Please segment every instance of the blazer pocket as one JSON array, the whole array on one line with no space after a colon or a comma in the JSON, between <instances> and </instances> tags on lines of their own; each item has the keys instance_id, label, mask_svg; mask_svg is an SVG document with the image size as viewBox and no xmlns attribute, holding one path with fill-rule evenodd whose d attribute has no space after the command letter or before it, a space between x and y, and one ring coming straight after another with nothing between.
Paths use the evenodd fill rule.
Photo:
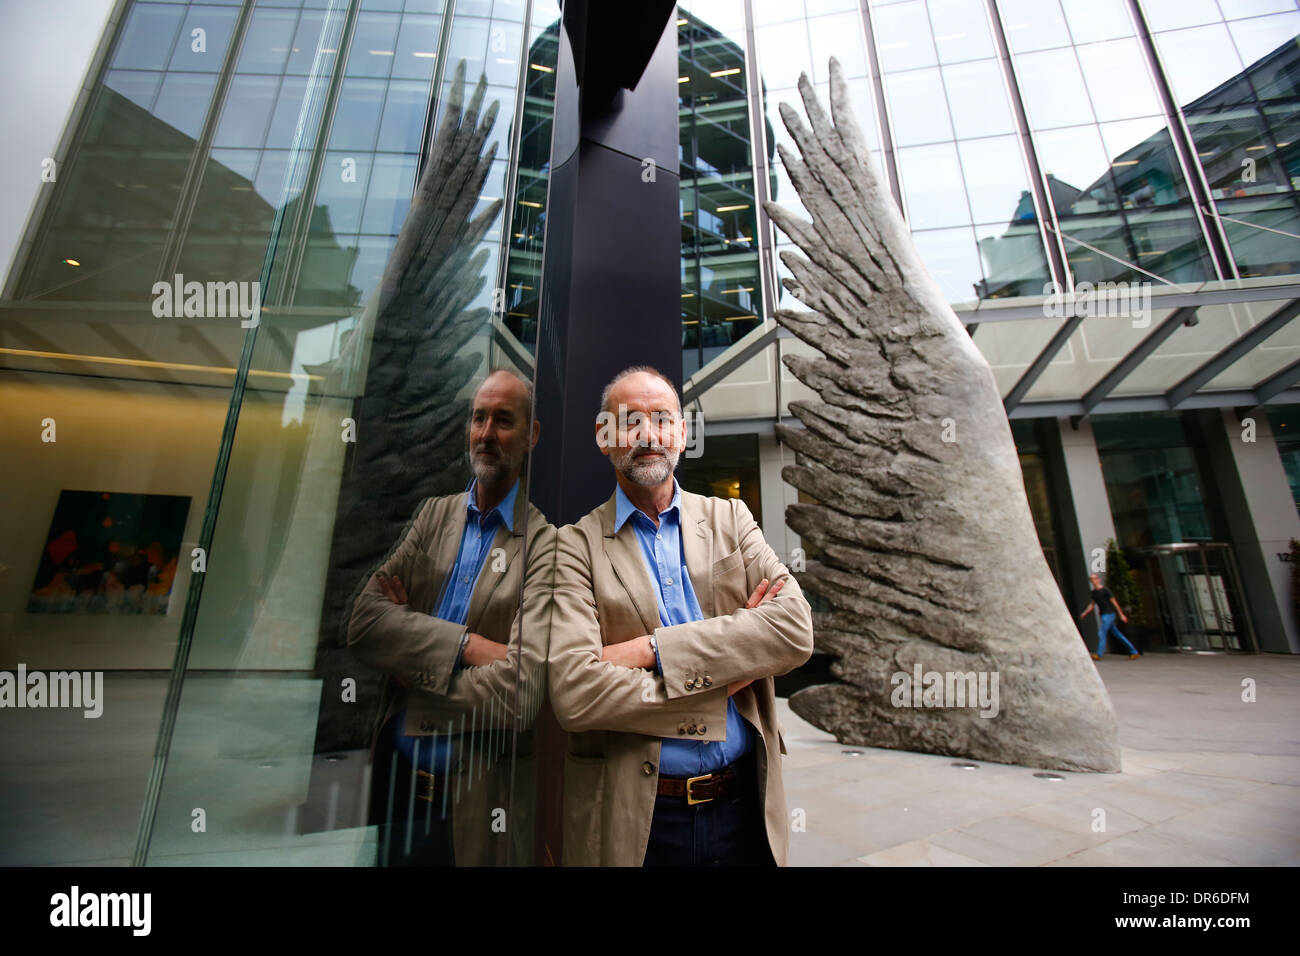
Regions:
<instances>
[{"instance_id":1,"label":"blazer pocket","mask_svg":"<svg viewBox=\"0 0 1300 956\"><path fill-rule=\"evenodd\" d=\"M741 550L737 549L712 564L711 573L715 612L720 615L729 614L743 607L748 600L749 592L747 588L746 571Z\"/></svg>"}]
</instances>

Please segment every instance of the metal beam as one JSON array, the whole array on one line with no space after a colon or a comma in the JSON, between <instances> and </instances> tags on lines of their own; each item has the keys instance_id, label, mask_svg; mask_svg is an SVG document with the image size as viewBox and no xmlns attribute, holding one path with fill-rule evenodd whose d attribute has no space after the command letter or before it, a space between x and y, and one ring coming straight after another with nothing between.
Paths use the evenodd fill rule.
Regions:
<instances>
[{"instance_id":1,"label":"metal beam","mask_svg":"<svg viewBox=\"0 0 1300 956\"><path fill-rule=\"evenodd\" d=\"M780 337L781 327L774 322L772 326L766 329L759 335L729 357L721 357L697 380L691 382L683 388L682 403L684 407L699 399L703 394Z\"/></svg>"},{"instance_id":2,"label":"metal beam","mask_svg":"<svg viewBox=\"0 0 1300 956\"><path fill-rule=\"evenodd\" d=\"M1177 408L1191 395L1288 323L1300 312L1300 298L1283 306L1242 335L1232 343L1172 387L1165 394L1171 408Z\"/></svg>"},{"instance_id":3,"label":"metal beam","mask_svg":"<svg viewBox=\"0 0 1300 956\"><path fill-rule=\"evenodd\" d=\"M1255 394L1256 405L1262 405L1266 403L1272 398L1283 393L1300 379L1300 360L1297 360L1276 374L1258 384L1254 390Z\"/></svg>"},{"instance_id":4,"label":"metal beam","mask_svg":"<svg viewBox=\"0 0 1300 956\"><path fill-rule=\"evenodd\" d=\"M1204 289L1205 283L1199 283L1197 288L1166 292L1158 288L1152 290L1151 305L1153 310L1171 309L1186 306L1204 306L1245 302L1295 299L1300 296L1300 281L1265 285ZM962 323L1005 321L1052 317L1046 308L1058 304L1050 297L1035 296L1031 297L1018 297L1017 301L1026 301L1021 305L1000 305L1006 300L984 299L976 308L954 308L955 314ZM1068 308L1070 300L1066 299L1061 303Z\"/></svg>"},{"instance_id":5,"label":"metal beam","mask_svg":"<svg viewBox=\"0 0 1300 956\"><path fill-rule=\"evenodd\" d=\"M1252 389L1237 389L1193 394L1179 410L1199 408L1228 408L1240 406L1254 408L1261 404L1257 391ZM1091 411L1092 416L1111 414L1173 410L1163 395L1127 396L1106 399ZM1080 400L1066 400L1022 403L1007 417L1015 419L1082 417L1083 407ZM1288 388L1270 397L1273 404L1300 403L1300 389Z\"/></svg>"},{"instance_id":6,"label":"metal beam","mask_svg":"<svg viewBox=\"0 0 1300 956\"><path fill-rule=\"evenodd\" d=\"M1115 365L1103 378L1083 395L1082 402L1085 417L1102 401L1153 352L1176 331L1195 315L1197 307L1185 306L1174 311L1154 330L1147 335L1141 342L1121 359Z\"/></svg>"},{"instance_id":7,"label":"metal beam","mask_svg":"<svg viewBox=\"0 0 1300 956\"><path fill-rule=\"evenodd\" d=\"M1083 320L1084 316L1076 315L1065 320L1049 342L1041 351L1013 387L1004 400L1004 408L1009 416L1016 408L1030 389Z\"/></svg>"}]
</instances>

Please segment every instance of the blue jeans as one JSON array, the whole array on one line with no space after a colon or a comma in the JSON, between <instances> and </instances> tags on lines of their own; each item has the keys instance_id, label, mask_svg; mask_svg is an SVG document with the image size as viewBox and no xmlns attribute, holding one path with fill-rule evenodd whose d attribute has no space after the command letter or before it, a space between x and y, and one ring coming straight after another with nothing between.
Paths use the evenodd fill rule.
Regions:
<instances>
[{"instance_id":1,"label":"blue jeans","mask_svg":"<svg viewBox=\"0 0 1300 956\"><path fill-rule=\"evenodd\" d=\"M1108 632L1113 632L1115 637L1127 647L1130 654L1137 654L1138 652L1123 634L1119 630L1115 623L1117 617L1115 613L1100 615L1101 622L1098 634L1098 656L1104 656Z\"/></svg>"},{"instance_id":2,"label":"blue jeans","mask_svg":"<svg viewBox=\"0 0 1300 956\"><path fill-rule=\"evenodd\" d=\"M776 866L769 846L764 817L757 786L756 762L752 753L736 762L741 775L739 788L723 798L689 806L682 797L657 796L649 841L643 866Z\"/></svg>"}]
</instances>

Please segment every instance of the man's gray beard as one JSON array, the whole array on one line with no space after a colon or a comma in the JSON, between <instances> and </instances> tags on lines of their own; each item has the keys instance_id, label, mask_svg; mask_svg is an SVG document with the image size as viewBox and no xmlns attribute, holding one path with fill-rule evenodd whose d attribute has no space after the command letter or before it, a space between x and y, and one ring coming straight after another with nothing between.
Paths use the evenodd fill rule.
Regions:
<instances>
[{"instance_id":1,"label":"man's gray beard","mask_svg":"<svg viewBox=\"0 0 1300 956\"><path fill-rule=\"evenodd\" d=\"M512 464L507 457L501 457L494 461L490 461L475 457L472 452L467 452L470 462L471 469L479 483L490 486L496 486L505 480L511 472Z\"/></svg>"},{"instance_id":2,"label":"man's gray beard","mask_svg":"<svg viewBox=\"0 0 1300 956\"><path fill-rule=\"evenodd\" d=\"M630 480L641 487L652 488L662 484L675 470L679 457L679 452L670 451L662 447L656 447L652 449L663 454L664 458L646 462L638 461L634 456L635 449L630 450L623 456L615 460L615 468Z\"/></svg>"}]
</instances>

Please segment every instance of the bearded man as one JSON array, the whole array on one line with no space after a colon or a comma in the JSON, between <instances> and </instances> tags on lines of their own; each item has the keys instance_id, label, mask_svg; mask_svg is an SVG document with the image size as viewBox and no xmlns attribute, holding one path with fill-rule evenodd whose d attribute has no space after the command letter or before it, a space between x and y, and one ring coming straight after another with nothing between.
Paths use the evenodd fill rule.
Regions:
<instances>
[{"instance_id":1,"label":"bearded man","mask_svg":"<svg viewBox=\"0 0 1300 956\"><path fill-rule=\"evenodd\" d=\"M386 674L372 745L371 822L380 826L380 863L391 865L476 865L526 862L531 855L531 725L542 697L555 530L521 490L520 473L541 432L532 415L532 386L511 371L496 370L482 382L472 399L466 446L474 476L464 493L425 500L392 552L368 578L354 600L347 644L358 659ZM510 786L512 758L515 762L514 791ZM505 807L512 807L513 819L504 819Z\"/></svg>"},{"instance_id":2,"label":"bearded man","mask_svg":"<svg viewBox=\"0 0 1300 956\"><path fill-rule=\"evenodd\" d=\"M785 865L789 828L779 761L785 750L776 716L773 678L806 663L813 649L812 613L796 582L765 540L743 502L682 492L673 475L688 433L675 385L652 367L638 366L621 371L604 390L596 428L597 444L613 465L616 488L608 501L558 534L548 670L551 702L560 725L569 733L565 768L563 858L566 865Z\"/></svg>"}]
</instances>

